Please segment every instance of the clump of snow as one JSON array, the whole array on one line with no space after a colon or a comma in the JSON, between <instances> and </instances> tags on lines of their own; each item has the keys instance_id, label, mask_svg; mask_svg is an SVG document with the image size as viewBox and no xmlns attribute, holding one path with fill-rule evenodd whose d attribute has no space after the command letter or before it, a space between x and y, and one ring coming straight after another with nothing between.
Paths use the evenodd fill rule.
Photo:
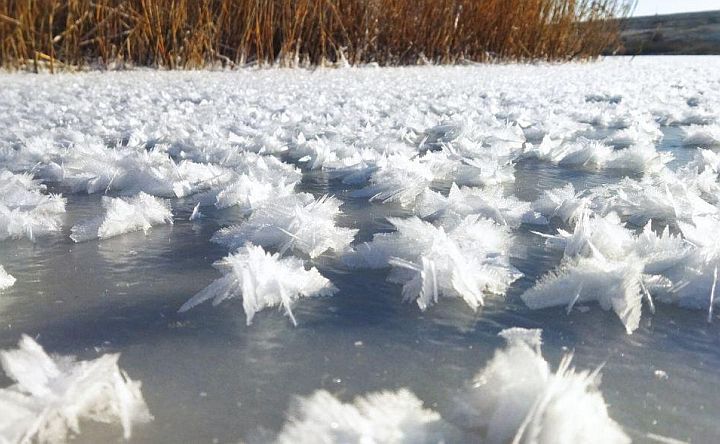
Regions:
<instances>
[{"instance_id":1,"label":"clump of snow","mask_svg":"<svg viewBox=\"0 0 720 444\"><path fill-rule=\"evenodd\" d=\"M470 401L473 426L485 429L484 443L558 443L563 444L580 443L629 443L630 439L609 416L606 404L598 387L600 380L599 372L577 371L571 366L572 355L564 356L554 374L541 353L541 330L505 329L499 334L508 341L506 348L496 352L494 357L475 377Z\"/></svg>"},{"instance_id":2,"label":"clump of snow","mask_svg":"<svg viewBox=\"0 0 720 444\"><path fill-rule=\"evenodd\" d=\"M11 385L0 389L0 441L10 443L38 442L43 443L65 443L71 434L80 434L80 421L92 421L104 423L115 423L122 426L123 438L130 439L133 425L148 422L152 419L141 393L141 383L132 380L118 366L119 354L106 354L89 361L77 361L68 357L52 357L46 354L42 347L28 336L23 336L16 350L0 351L0 362L7 377L15 382Z\"/></svg>"},{"instance_id":3,"label":"clump of snow","mask_svg":"<svg viewBox=\"0 0 720 444\"><path fill-rule=\"evenodd\" d=\"M47 188L29 174L15 174L6 170L0 170L0 241L8 238L15 239L24 237L33 241L36 236L59 231L62 226L62 216L65 211L65 199L58 195L42 193Z\"/></svg>"},{"instance_id":4,"label":"clump of snow","mask_svg":"<svg viewBox=\"0 0 720 444\"><path fill-rule=\"evenodd\" d=\"M13 276L8 273L1 264L0 267L0 291L11 287L15 284L16 280Z\"/></svg>"},{"instance_id":5,"label":"clump of snow","mask_svg":"<svg viewBox=\"0 0 720 444\"><path fill-rule=\"evenodd\" d=\"M225 274L187 301L178 311L184 312L210 299L216 305L229 298L242 297L248 325L250 325L255 314L266 307L281 306L294 324L297 324L291 310L293 303L300 298L333 295L337 290L330 281L321 275L315 267L306 270L302 260L294 257L281 258L278 253L269 254L260 246L248 244L214 265Z\"/></svg>"},{"instance_id":6,"label":"clump of snow","mask_svg":"<svg viewBox=\"0 0 720 444\"><path fill-rule=\"evenodd\" d=\"M221 229L213 236L212 241L223 245L231 249L236 249L248 242L278 249L282 253L289 250L303 253L314 258L329 250L340 253L347 249L358 230L336 226L335 219L340 213L341 202L337 198L326 196L316 199L304 192L269 201L253 211L250 217L240 225Z\"/></svg>"},{"instance_id":7,"label":"clump of snow","mask_svg":"<svg viewBox=\"0 0 720 444\"><path fill-rule=\"evenodd\" d=\"M146 232L154 225L172 223L172 212L169 204L160 199L141 192L136 196L129 198L112 198L103 196L102 203L105 211L104 215L76 225L71 228L71 239L76 242L80 242L98 238L104 239L139 230Z\"/></svg>"},{"instance_id":8,"label":"clump of snow","mask_svg":"<svg viewBox=\"0 0 720 444\"><path fill-rule=\"evenodd\" d=\"M508 249L512 241L508 228L476 215L466 217L450 231L435 226L416 217L406 219L388 218L396 228L396 232L375 234L371 242L360 245L344 259L352 267L384 268L389 266L393 269L388 277L389 281L403 284L403 297L407 300L416 302L422 310L437 302L440 296L461 298L474 310L483 304L483 293L504 294L511 283L522 275L509 263Z\"/></svg>"},{"instance_id":9,"label":"clump of snow","mask_svg":"<svg viewBox=\"0 0 720 444\"><path fill-rule=\"evenodd\" d=\"M423 407L423 403L413 393L405 388L394 392L388 391L372 393L357 398L351 403L344 403L325 390L318 391L307 397L299 397L294 400L287 415L287 420L276 441L279 444L324 443L351 443L406 444L442 442L442 437L435 428L441 419L439 414Z\"/></svg>"}]
</instances>

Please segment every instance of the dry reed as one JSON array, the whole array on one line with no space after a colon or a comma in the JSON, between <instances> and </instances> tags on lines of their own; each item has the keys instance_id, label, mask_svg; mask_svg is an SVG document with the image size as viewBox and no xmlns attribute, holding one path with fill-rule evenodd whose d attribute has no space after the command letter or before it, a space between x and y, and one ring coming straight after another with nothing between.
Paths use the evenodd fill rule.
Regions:
<instances>
[{"instance_id":1,"label":"dry reed","mask_svg":"<svg viewBox=\"0 0 720 444\"><path fill-rule=\"evenodd\" d=\"M198 68L216 65L235 66L256 63L289 66L343 63L357 64L374 62L383 65L501 60L561 60L594 58L617 40L619 22L612 19L625 17L633 4L628 0L63 0L0 0L0 67L29 70L88 67L149 66L169 68Z\"/></svg>"}]
</instances>

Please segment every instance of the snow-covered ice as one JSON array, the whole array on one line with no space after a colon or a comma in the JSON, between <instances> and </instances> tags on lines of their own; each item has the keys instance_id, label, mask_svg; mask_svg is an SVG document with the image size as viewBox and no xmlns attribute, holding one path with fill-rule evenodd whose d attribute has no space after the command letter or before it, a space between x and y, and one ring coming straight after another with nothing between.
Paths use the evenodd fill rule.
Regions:
<instances>
[{"instance_id":1,"label":"snow-covered ice","mask_svg":"<svg viewBox=\"0 0 720 444\"><path fill-rule=\"evenodd\" d=\"M319 400L356 417L364 432L435 437L435 425L458 427L450 392L488 361L495 350L495 332L508 327L544 327L547 361L556 362L570 348L579 368L603 368L603 391L612 415L630 437L660 436L699 443L720 440L713 413L720 409L720 399L706 388L718 385L718 287L720 211L720 79L720 57L606 58L596 63L480 65L297 70L252 68L229 71L172 72L144 70L46 75L0 73L0 261L8 270L0 278L0 345L8 349L25 332L53 349L82 356L107 347L123 352L123 367L141 376L157 421L132 433L140 442L236 440L261 427L274 439L296 426L336 433L330 423L299 410L284 429L282 414L295 394L310 408ZM585 419L572 416L569 426L554 415L567 401L598 420L586 427L625 440L602 411L595 373L572 372L566 360L554 374L532 344L515 339L502 353L526 356L541 403L528 403L529 395L493 399L501 422L484 422L474 432L504 440L542 441L543 433L575 433ZM249 327L243 326L266 307L276 307L297 321L297 329L280 316L269 316ZM403 412L387 411L387 422L377 428L368 406L382 408L397 401ZM113 432L83 427L86 441L102 442ZM497 387L511 386L524 365L497 377ZM223 302L220 309L177 311L204 301ZM667 371L669 379L656 379L649 368ZM119 234L143 230L146 236Z\"/></svg>"}]
</instances>

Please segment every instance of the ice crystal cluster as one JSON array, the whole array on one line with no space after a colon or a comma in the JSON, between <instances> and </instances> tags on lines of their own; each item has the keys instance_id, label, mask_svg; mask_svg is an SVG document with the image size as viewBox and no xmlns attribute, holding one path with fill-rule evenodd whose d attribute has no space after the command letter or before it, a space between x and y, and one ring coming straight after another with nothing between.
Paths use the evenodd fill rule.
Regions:
<instances>
[{"instance_id":1,"label":"ice crystal cluster","mask_svg":"<svg viewBox=\"0 0 720 444\"><path fill-rule=\"evenodd\" d=\"M33 442L57 444L66 442L70 436L80 434L80 421L90 421L119 424L122 428L124 438L129 440L134 424L149 422L153 419L148 410L140 390L142 384L132 380L118 366L119 354L106 354L90 361L76 361L70 357L49 356L38 343L28 336L22 336L17 349L0 351L0 362L6 376L15 383L0 390L0 443L29 443Z\"/></svg>"},{"instance_id":2,"label":"ice crystal cluster","mask_svg":"<svg viewBox=\"0 0 720 444\"><path fill-rule=\"evenodd\" d=\"M458 399L458 404L463 406L465 419L453 427L436 412L423 407L423 402L407 389L390 392L371 393L357 398L351 403L344 403L326 391L320 390L307 397L296 397L287 414L287 420L277 439L276 443L411 443L462 442L548 444L598 443L629 444L630 439L616 422L610 418L606 404L599 388L600 376L598 371L577 370L571 365L572 354L564 355L555 373L540 352L541 331L512 328L499 333L507 342L475 377L464 399Z\"/></svg>"},{"instance_id":3,"label":"ice crystal cluster","mask_svg":"<svg viewBox=\"0 0 720 444\"><path fill-rule=\"evenodd\" d=\"M279 253L269 254L260 246L248 244L216 264L217 268L223 272L225 276L212 283L185 303L179 311L185 311L207 300L213 299L213 305L217 305L226 299L241 296L248 326L256 313L266 307L281 306L294 324L297 324L291 310L293 302L303 297L332 295L338 290L313 267L306 271L302 260L294 257L280 258Z\"/></svg>"},{"instance_id":4,"label":"ice crystal cluster","mask_svg":"<svg viewBox=\"0 0 720 444\"><path fill-rule=\"evenodd\" d=\"M115 198L103 197L102 202L105 214L94 219L79 223L71 228L71 239L76 242L84 241L97 238L104 239L139 230L146 232L154 225L172 223L172 213L167 203L153 196L141 192L132 198Z\"/></svg>"},{"instance_id":5,"label":"ice crystal cluster","mask_svg":"<svg viewBox=\"0 0 720 444\"><path fill-rule=\"evenodd\" d=\"M636 332L660 309L670 318L685 311L703 321L716 319L720 246L720 97L718 59L607 59L595 64L454 66L297 70L255 69L209 72L135 71L48 76L0 73L0 260L17 279L0 267L0 286L11 305L26 292L24 263L13 253L32 248L57 254L94 248L112 260L112 238L141 230L150 238L169 231L151 227L174 223L173 234L188 228L218 256L203 256L205 271L215 262L218 274L170 304L184 323L203 318L193 307L207 300L225 307L242 304L248 325L264 308L277 307L299 326L292 309L308 297L331 296L362 305L345 280L380 279L365 286L387 305L400 298L413 302L402 309L422 311L426 322L442 310L466 310L480 318L483 304L521 316L537 308L579 330L587 327L575 311L611 310L619 319L610 335ZM506 333L509 343L477 377L477 427L490 442L550 442L553 435L574 443L602 436L620 443L628 439L607 416L594 373L573 371L567 358L554 374L538 351L539 340L531 333ZM116 358L73 364L48 358L25 338L20 345L40 361L40 386L10 371L17 384L4 390L20 400L5 409L22 416L2 428L0 439L12 442L28 433L23 421L55 408L37 433L77 433L77 418L120 418L127 433L132 419L124 403L139 399L135 386L115 368ZM348 404L323 391L297 402L279 440L289 442L314 433L327 441L398 442L434 439L437 425L448 425L407 390L363 396ZM67 385L97 365L101 385L119 391L90 390L102 399L65 411ZM57 273L37 273L41 285Z\"/></svg>"}]
</instances>

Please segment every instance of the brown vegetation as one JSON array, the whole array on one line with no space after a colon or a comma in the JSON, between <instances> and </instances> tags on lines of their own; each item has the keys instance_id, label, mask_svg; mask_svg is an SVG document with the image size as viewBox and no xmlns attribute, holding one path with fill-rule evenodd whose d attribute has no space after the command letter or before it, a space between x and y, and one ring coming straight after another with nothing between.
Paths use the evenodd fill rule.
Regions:
<instances>
[{"instance_id":1,"label":"brown vegetation","mask_svg":"<svg viewBox=\"0 0 720 444\"><path fill-rule=\"evenodd\" d=\"M232 66L256 63L288 66L320 64L346 61L352 64L375 62L383 65L410 64L421 62L452 63L464 60L563 60L595 57L617 38L617 21L607 19L626 15L631 2L624 0L63 0L0 0L0 67L37 70L44 65L52 71L61 67L104 66L128 64L172 68L195 68L218 64Z\"/></svg>"}]
</instances>

